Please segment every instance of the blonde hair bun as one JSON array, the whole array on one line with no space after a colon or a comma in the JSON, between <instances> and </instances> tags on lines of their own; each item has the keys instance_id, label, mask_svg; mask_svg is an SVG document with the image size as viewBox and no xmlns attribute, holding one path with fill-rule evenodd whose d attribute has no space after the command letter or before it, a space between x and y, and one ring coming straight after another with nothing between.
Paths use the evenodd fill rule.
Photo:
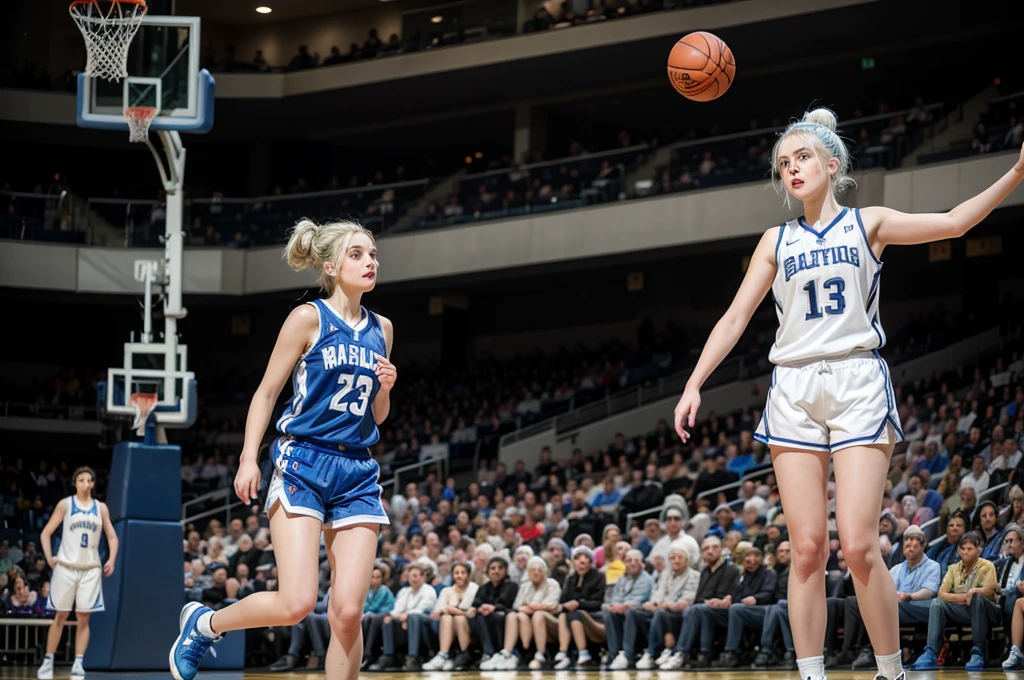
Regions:
<instances>
[{"instance_id":1,"label":"blonde hair bun","mask_svg":"<svg viewBox=\"0 0 1024 680\"><path fill-rule=\"evenodd\" d=\"M285 253L288 264L295 271L302 271L308 267L321 268L322 262L318 262L314 241L320 227L312 221L304 218L297 223L293 229Z\"/></svg>"},{"instance_id":2,"label":"blonde hair bun","mask_svg":"<svg viewBox=\"0 0 1024 680\"><path fill-rule=\"evenodd\" d=\"M826 108L822 107L806 112L803 118L803 121L822 125L826 127L831 131L835 131L837 127L837 117L835 113Z\"/></svg>"},{"instance_id":3,"label":"blonde hair bun","mask_svg":"<svg viewBox=\"0 0 1024 680\"><path fill-rule=\"evenodd\" d=\"M331 222L320 225L307 218L302 218L295 224L283 254L289 265L294 271L302 271L308 268L313 268L319 272L319 284L329 295L333 290L335 283L334 277L324 271L325 263L331 262L338 263L340 256L344 253L355 234L360 233L365 235L374 243L373 234L355 221L341 221Z\"/></svg>"}]
</instances>

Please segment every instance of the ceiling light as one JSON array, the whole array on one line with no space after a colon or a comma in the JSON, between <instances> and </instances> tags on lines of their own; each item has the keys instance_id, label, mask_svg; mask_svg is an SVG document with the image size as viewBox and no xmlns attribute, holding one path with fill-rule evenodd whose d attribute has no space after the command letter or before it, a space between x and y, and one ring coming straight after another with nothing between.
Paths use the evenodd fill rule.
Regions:
<instances>
[{"instance_id":1,"label":"ceiling light","mask_svg":"<svg viewBox=\"0 0 1024 680\"><path fill-rule=\"evenodd\" d=\"M272 12L271 8L267 6L260 6L256 8L256 12L263 14L268 14Z\"/></svg>"},{"instance_id":2,"label":"ceiling light","mask_svg":"<svg viewBox=\"0 0 1024 680\"><path fill-rule=\"evenodd\" d=\"M435 24L441 23L443 20L443 16L438 15L431 18L431 22Z\"/></svg>"}]
</instances>

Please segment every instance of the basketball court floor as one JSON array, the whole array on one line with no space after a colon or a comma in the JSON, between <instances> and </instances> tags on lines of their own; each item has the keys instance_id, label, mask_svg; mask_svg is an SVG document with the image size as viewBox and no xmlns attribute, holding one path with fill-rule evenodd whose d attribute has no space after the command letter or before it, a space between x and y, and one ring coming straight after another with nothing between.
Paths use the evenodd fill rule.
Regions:
<instances>
[{"instance_id":1,"label":"basketball court floor","mask_svg":"<svg viewBox=\"0 0 1024 680\"><path fill-rule=\"evenodd\" d=\"M432 680L444 680L450 677L456 680L524 680L537 677L546 677L558 680L583 680L587 678L599 678L603 680L734 680L800 680L797 671L768 671L744 669L727 670L658 672L654 671L609 671L595 672L553 671L542 672L522 671L471 672L365 673L360 676L363 680L413 680L417 678ZM271 673L260 668L241 672L202 672L196 680L314 680L324 677L322 672ZM1005 673L997 669L967 673L963 668L928 672L908 672L908 680L974 680L985 678L1005 677L1024 680L1024 673ZM86 680L145 680L170 678L169 672L88 672ZM7 680L35 680L35 668L9 667L0 671L0 676ZM874 671L846 671L829 671L827 680L873 680ZM70 669L58 667L54 680L66 680L70 678Z\"/></svg>"}]
</instances>

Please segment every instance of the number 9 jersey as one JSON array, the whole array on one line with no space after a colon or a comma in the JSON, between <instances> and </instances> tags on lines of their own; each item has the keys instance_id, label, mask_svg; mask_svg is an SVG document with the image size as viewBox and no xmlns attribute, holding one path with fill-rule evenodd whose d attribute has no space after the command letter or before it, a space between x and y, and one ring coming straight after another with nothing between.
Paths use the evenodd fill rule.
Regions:
<instances>
[{"instance_id":1,"label":"number 9 jersey","mask_svg":"<svg viewBox=\"0 0 1024 680\"><path fill-rule=\"evenodd\" d=\"M350 327L325 300L319 299L308 303L316 309L319 317L319 331L317 339L296 364L293 373L293 396L277 423L277 429L283 435L331 449L367 449L379 441L379 432L372 410L372 403L380 387L375 370L378 357L386 357L386 342L378 315L363 308L360 323Z\"/></svg>"}]
</instances>

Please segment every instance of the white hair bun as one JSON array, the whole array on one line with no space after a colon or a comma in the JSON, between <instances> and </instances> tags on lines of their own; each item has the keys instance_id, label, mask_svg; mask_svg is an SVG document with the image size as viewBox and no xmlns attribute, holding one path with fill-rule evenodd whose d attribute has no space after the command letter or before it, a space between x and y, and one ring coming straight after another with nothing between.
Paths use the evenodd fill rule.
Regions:
<instances>
[{"instance_id":1,"label":"white hair bun","mask_svg":"<svg viewBox=\"0 0 1024 680\"><path fill-rule=\"evenodd\" d=\"M837 118L834 112L826 108L820 108L806 112L802 121L820 124L835 132L837 126Z\"/></svg>"}]
</instances>

